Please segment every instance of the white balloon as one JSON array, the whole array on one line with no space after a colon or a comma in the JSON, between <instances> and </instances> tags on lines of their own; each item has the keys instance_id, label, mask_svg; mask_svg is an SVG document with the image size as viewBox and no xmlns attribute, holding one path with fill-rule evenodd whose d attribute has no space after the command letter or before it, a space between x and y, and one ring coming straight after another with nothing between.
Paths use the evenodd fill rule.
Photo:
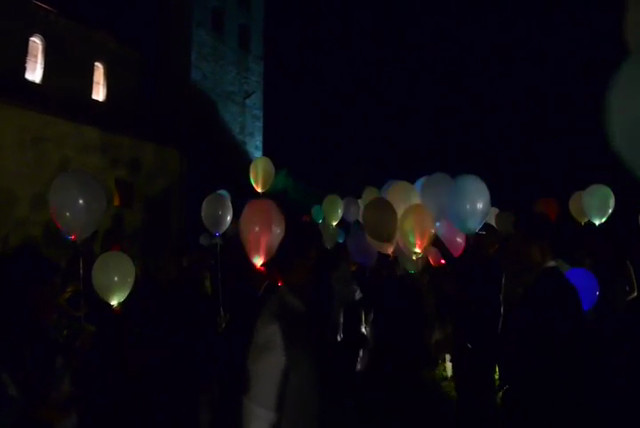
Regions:
<instances>
[{"instance_id":1,"label":"white balloon","mask_svg":"<svg viewBox=\"0 0 640 428\"><path fill-rule=\"evenodd\" d=\"M108 303L115 307L125 300L129 294L135 281L136 272L134 263L128 255L118 251L111 251L101 255L94 264L92 271L92 280L94 288L99 296Z\"/></svg>"}]
</instances>

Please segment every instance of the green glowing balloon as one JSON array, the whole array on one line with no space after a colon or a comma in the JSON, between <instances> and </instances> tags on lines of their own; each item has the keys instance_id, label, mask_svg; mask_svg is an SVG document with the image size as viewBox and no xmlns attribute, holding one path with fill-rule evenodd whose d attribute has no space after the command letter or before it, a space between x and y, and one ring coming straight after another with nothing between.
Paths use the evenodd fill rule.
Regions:
<instances>
[{"instance_id":1,"label":"green glowing balloon","mask_svg":"<svg viewBox=\"0 0 640 428\"><path fill-rule=\"evenodd\" d=\"M324 218L324 215L322 207L320 205L316 205L312 208L311 212L313 220L318 224L322 222Z\"/></svg>"},{"instance_id":2,"label":"green glowing balloon","mask_svg":"<svg viewBox=\"0 0 640 428\"><path fill-rule=\"evenodd\" d=\"M594 184L585 190L582 196L584 211L590 220L597 226L605 222L614 210L615 204L615 198L613 192L608 186L601 184Z\"/></svg>"},{"instance_id":3,"label":"green glowing balloon","mask_svg":"<svg viewBox=\"0 0 640 428\"><path fill-rule=\"evenodd\" d=\"M343 211L343 201L338 195L332 194L327 196L324 200L322 205L322 209L324 214L324 218L333 226L337 225L342 217Z\"/></svg>"}]
</instances>

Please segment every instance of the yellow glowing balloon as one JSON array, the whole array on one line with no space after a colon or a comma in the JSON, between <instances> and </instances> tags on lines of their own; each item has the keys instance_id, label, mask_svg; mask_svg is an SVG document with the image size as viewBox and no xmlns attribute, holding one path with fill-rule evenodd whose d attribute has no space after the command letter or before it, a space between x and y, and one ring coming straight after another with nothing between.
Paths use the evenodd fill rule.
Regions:
<instances>
[{"instance_id":1,"label":"yellow glowing balloon","mask_svg":"<svg viewBox=\"0 0 640 428\"><path fill-rule=\"evenodd\" d=\"M364 190L360 199L361 206L363 207L370 201L375 198L380 196L380 191L374 187L370 186L366 186Z\"/></svg>"},{"instance_id":2,"label":"yellow glowing balloon","mask_svg":"<svg viewBox=\"0 0 640 428\"><path fill-rule=\"evenodd\" d=\"M337 225L342 217L343 211L343 201L338 195L332 194L327 196L324 200L322 204L322 208L324 216L325 221L333 226Z\"/></svg>"},{"instance_id":3,"label":"yellow glowing balloon","mask_svg":"<svg viewBox=\"0 0 640 428\"><path fill-rule=\"evenodd\" d=\"M398 231L399 244L407 255L412 255L414 254L421 255L426 247L430 244L435 232L434 220L432 214L421 204L414 204L405 209L399 220Z\"/></svg>"},{"instance_id":4,"label":"yellow glowing balloon","mask_svg":"<svg viewBox=\"0 0 640 428\"><path fill-rule=\"evenodd\" d=\"M572 215L579 223L584 225L589 219L584 209L583 204L583 191L578 191L573 194L570 199L569 204L569 208Z\"/></svg>"},{"instance_id":5,"label":"yellow glowing balloon","mask_svg":"<svg viewBox=\"0 0 640 428\"><path fill-rule=\"evenodd\" d=\"M267 157L260 157L253 161L250 166L250 181L256 191L263 193L270 187L273 182L275 174L275 169L271 160Z\"/></svg>"}]
</instances>

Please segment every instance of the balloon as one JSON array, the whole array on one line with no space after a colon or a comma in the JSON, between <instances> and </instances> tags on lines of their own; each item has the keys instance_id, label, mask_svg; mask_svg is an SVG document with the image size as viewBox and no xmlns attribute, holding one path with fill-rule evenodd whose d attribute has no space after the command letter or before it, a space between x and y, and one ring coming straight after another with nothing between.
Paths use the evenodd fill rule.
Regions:
<instances>
[{"instance_id":1,"label":"balloon","mask_svg":"<svg viewBox=\"0 0 640 428\"><path fill-rule=\"evenodd\" d=\"M338 195L332 194L325 197L325 198L322 204L322 208L324 216L327 222L333 226L337 225L342 217L343 211L343 203L341 198Z\"/></svg>"},{"instance_id":2,"label":"balloon","mask_svg":"<svg viewBox=\"0 0 640 428\"><path fill-rule=\"evenodd\" d=\"M422 204L417 204L409 206L400 217L398 228L398 237L400 246L406 254L410 256L414 254L422 254L424 250L430 243L435 232L434 227L434 221L432 216Z\"/></svg>"},{"instance_id":3,"label":"balloon","mask_svg":"<svg viewBox=\"0 0 640 428\"><path fill-rule=\"evenodd\" d=\"M591 221L597 226L605 222L613 211L615 204L615 198L613 193L610 188L602 184L594 184L585 190L582 197L584 210Z\"/></svg>"},{"instance_id":4,"label":"balloon","mask_svg":"<svg viewBox=\"0 0 640 428\"><path fill-rule=\"evenodd\" d=\"M388 242L381 242L373 239L369 236L367 236L367 240L370 245L379 252L388 255L392 255L395 249L396 245L396 241Z\"/></svg>"},{"instance_id":5,"label":"balloon","mask_svg":"<svg viewBox=\"0 0 640 428\"><path fill-rule=\"evenodd\" d=\"M435 227L436 229L436 233L454 257L459 257L462 253L466 244L466 235L456 228L450 221L443 219L436 223Z\"/></svg>"},{"instance_id":6,"label":"balloon","mask_svg":"<svg viewBox=\"0 0 640 428\"><path fill-rule=\"evenodd\" d=\"M343 200L344 211L343 216L347 222L352 223L360 218L360 203L354 198L348 197Z\"/></svg>"},{"instance_id":7,"label":"balloon","mask_svg":"<svg viewBox=\"0 0 640 428\"><path fill-rule=\"evenodd\" d=\"M340 243L344 243L346 237L345 232L341 229L337 229L337 242Z\"/></svg>"},{"instance_id":8,"label":"balloon","mask_svg":"<svg viewBox=\"0 0 640 428\"><path fill-rule=\"evenodd\" d=\"M370 186L366 186L364 190L362 195L360 201L361 206L363 207L369 202L373 199L380 196L380 191L374 187Z\"/></svg>"},{"instance_id":9,"label":"balloon","mask_svg":"<svg viewBox=\"0 0 640 428\"><path fill-rule=\"evenodd\" d=\"M268 199L256 199L248 202L243 211L239 223L239 228L240 236L246 252L249 258L254 265L259 268L274 255L285 233L285 219L276 204L272 201Z\"/></svg>"},{"instance_id":10,"label":"balloon","mask_svg":"<svg viewBox=\"0 0 640 428\"><path fill-rule=\"evenodd\" d=\"M216 192L208 196L204 201L201 208L201 216L204 224L209 231L215 235L218 236L225 232L230 225L233 217L233 210L231 202L229 198L221 193Z\"/></svg>"},{"instance_id":11,"label":"balloon","mask_svg":"<svg viewBox=\"0 0 640 428\"><path fill-rule=\"evenodd\" d=\"M255 190L263 194L272 185L275 175L275 169L271 160L267 157L260 157L254 160L253 160L250 166L250 180Z\"/></svg>"},{"instance_id":12,"label":"balloon","mask_svg":"<svg viewBox=\"0 0 640 428\"><path fill-rule=\"evenodd\" d=\"M398 217L394 207L389 201L381 197L376 197L369 202L364 208L362 214L364 230L369 237L376 241L384 243L395 242L398 222Z\"/></svg>"},{"instance_id":13,"label":"balloon","mask_svg":"<svg viewBox=\"0 0 640 428\"><path fill-rule=\"evenodd\" d=\"M454 185L454 181L449 175L439 172L427 177L420 190L420 199L423 204L432 214L436 221L446 217L451 195Z\"/></svg>"},{"instance_id":14,"label":"balloon","mask_svg":"<svg viewBox=\"0 0 640 428\"><path fill-rule=\"evenodd\" d=\"M543 214L549 218L552 222L556 222L560 209L557 200L553 198L542 198L537 200L534 206L534 210L535 212Z\"/></svg>"},{"instance_id":15,"label":"balloon","mask_svg":"<svg viewBox=\"0 0 640 428\"><path fill-rule=\"evenodd\" d=\"M626 60L612 80L607 97L606 108L607 126L609 141L613 149L628 168L640 177L640 146L638 142L640 138L640 55L634 54Z\"/></svg>"},{"instance_id":16,"label":"balloon","mask_svg":"<svg viewBox=\"0 0 640 428\"><path fill-rule=\"evenodd\" d=\"M398 216L401 217L406 208L412 205L420 203L420 199L417 191L411 183L404 181L395 181L391 186L385 196L385 198L391 202L395 209Z\"/></svg>"},{"instance_id":17,"label":"balloon","mask_svg":"<svg viewBox=\"0 0 640 428\"><path fill-rule=\"evenodd\" d=\"M446 262L438 249L432 246L426 249L425 254L432 266L436 267L441 266L446 264Z\"/></svg>"},{"instance_id":18,"label":"balloon","mask_svg":"<svg viewBox=\"0 0 640 428\"><path fill-rule=\"evenodd\" d=\"M320 225L320 229L322 234L323 244L328 249L332 249L336 244L338 240L338 229L334 226L327 222L322 222Z\"/></svg>"},{"instance_id":19,"label":"balloon","mask_svg":"<svg viewBox=\"0 0 640 428\"><path fill-rule=\"evenodd\" d=\"M417 273L421 271L424 267L427 259L421 254L408 254L401 249L396 252L398 259L399 263L410 273Z\"/></svg>"},{"instance_id":20,"label":"balloon","mask_svg":"<svg viewBox=\"0 0 640 428\"><path fill-rule=\"evenodd\" d=\"M102 254L96 261L92 270L92 280L95 290L100 297L112 306L116 307L127 298L133 286L136 275L136 270L133 262L129 256L119 251L112 251Z\"/></svg>"},{"instance_id":21,"label":"balloon","mask_svg":"<svg viewBox=\"0 0 640 428\"><path fill-rule=\"evenodd\" d=\"M478 177L474 175L463 175L455 178L452 196L450 203L450 218L453 223L461 232L471 234L476 232L483 224L488 216L491 206L490 193L485 183Z\"/></svg>"},{"instance_id":22,"label":"balloon","mask_svg":"<svg viewBox=\"0 0 640 428\"><path fill-rule=\"evenodd\" d=\"M224 189L221 189L216 192L226 197L230 200L231 200L231 196L229 192L228 191Z\"/></svg>"},{"instance_id":23,"label":"balloon","mask_svg":"<svg viewBox=\"0 0 640 428\"><path fill-rule=\"evenodd\" d=\"M311 210L313 220L318 224L322 222L324 218L324 216L322 208L320 205L317 205L313 206L312 211Z\"/></svg>"},{"instance_id":24,"label":"balloon","mask_svg":"<svg viewBox=\"0 0 640 428\"><path fill-rule=\"evenodd\" d=\"M420 178L414 183L414 186L416 189L419 195L421 194L423 186L428 178L428 176L424 176Z\"/></svg>"},{"instance_id":25,"label":"balloon","mask_svg":"<svg viewBox=\"0 0 640 428\"><path fill-rule=\"evenodd\" d=\"M497 208L493 207L490 210L486 220L485 219L485 223L487 223L491 225L497 229L496 220L496 218L500 211Z\"/></svg>"},{"instance_id":26,"label":"balloon","mask_svg":"<svg viewBox=\"0 0 640 428\"><path fill-rule=\"evenodd\" d=\"M393 185L399 181L400 180L389 180L384 184L380 190L380 194L384 197L388 199L387 196L389 191Z\"/></svg>"},{"instance_id":27,"label":"balloon","mask_svg":"<svg viewBox=\"0 0 640 428\"><path fill-rule=\"evenodd\" d=\"M576 221L583 225L589 220L589 218L586 213L584 209L583 202L583 191L579 191L574 193L571 197L569 201L569 208L570 212Z\"/></svg>"},{"instance_id":28,"label":"balloon","mask_svg":"<svg viewBox=\"0 0 640 428\"><path fill-rule=\"evenodd\" d=\"M105 193L100 184L88 173L81 171L61 173L54 181L51 186L48 197L51 215L58 228L64 232L72 240L82 241L97 230L107 208L107 201Z\"/></svg>"},{"instance_id":29,"label":"balloon","mask_svg":"<svg viewBox=\"0 0 640 428\"><path fill-rule=\"evenodd\" d=\"M594 274L588 270L583 268L573 268L564 273L567 278L574 286L578 292L584 310L587 311L593 308L598 300L599 292L599 287L598 282Z\"/></svg>"},{"instance_id":30,"label":"balloon","mask_svg":"<svg viewBox=\"0 0 640 428\"><path fill-rule=\"evenodd\" d=\"M374 266L378 253L376 249L371 246L367 239L367 237L363 227L359 222L355 222L352 226L346 241L347 248L352 261L366 267L370 267Z\"/></svg>"}]
</instances>

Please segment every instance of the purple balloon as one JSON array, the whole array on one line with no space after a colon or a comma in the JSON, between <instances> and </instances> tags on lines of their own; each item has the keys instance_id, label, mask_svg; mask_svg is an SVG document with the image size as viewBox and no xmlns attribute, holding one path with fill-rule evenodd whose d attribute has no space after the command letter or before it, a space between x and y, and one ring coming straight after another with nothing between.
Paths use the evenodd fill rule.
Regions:
<instances>
[{"instance_id":1,"label":"purple balloon","mask_svg":"<svg viewBox=\"0 0 640 428\"><path fill-rule=\"evenodd\" d=\"M372 267L376 262L378 251L370 245L363 227L359 222L354 222L347 238L346 239L346 244L352 260L357 263L366 267Z\"/></svg>"},{"instance_id":2,"label":"purple balloon","mask_svg":"<svg viewBox=\"0 0 640 428\"><path fill-rule=\"evenodd\" d=\"M360 218L360 205L358 200L352 197L348 197L343 200L343 217L347 222L352 223Z\"/></svg>"}]
</instances>

